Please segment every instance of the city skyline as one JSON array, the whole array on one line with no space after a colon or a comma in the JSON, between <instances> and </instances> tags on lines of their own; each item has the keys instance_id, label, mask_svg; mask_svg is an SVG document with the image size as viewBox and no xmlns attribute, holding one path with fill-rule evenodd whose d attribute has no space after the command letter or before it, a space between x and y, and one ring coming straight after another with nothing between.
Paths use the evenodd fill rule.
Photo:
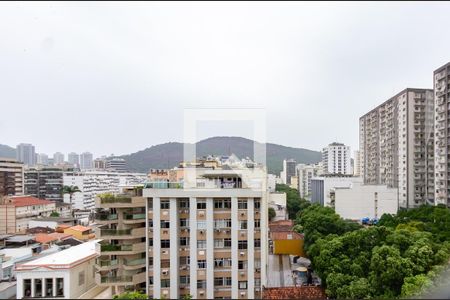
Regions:
<instances>
[{"instance_id":1,"label":"city skyline","mask_svg":"<svg viewBox=\"0 0 450 300\"><path fill-rule=\"evenodd\" d=\"M440 37L445 35L448 3L411 3L407 6L387 3L355 4L263 3L248 7L244 4L226 3L213 5L196 3L181 7L170 4L139 4L127 7L121 4L91 7L81 4L66 5L62 4L25 5L9 3L0 13L1 26L14 26L15 31L3 31L0 36L5 42L0 60L6 71L1 79L5 84L0 96L10 109L21 112L23 122L12 122L13 115L6 115L0 122L1 144L13 146L23 142L39 145L38 153L75 152L109 153L112 147L116 155L135 152L157 144L175 141L182 142L183 130L182 121L184 108L225 108L234 107L265 108L267 115L267 140L272 143L320 151L332 138L358 150L358 117L395 93L408 87L432 88L432 70L448 61L450 42ZM249 137L248 132L227 126L209 126L200 138L220 135ZM133 143L124 143L116 137L144 133L144 138L135 138ZM37 113L49 113L52 117L34 123L31 131L30 122ZM420 46L407 47L418 34L422 37ZM302 129L294 137L290 132L291 123ZM174 122L157 131L169 115ZM18 36L34 36L23 40ZM435 47L435 39L440 41L439 47ZM120 16L121 22L112 22Z\"/></svg>"}]
</instances>

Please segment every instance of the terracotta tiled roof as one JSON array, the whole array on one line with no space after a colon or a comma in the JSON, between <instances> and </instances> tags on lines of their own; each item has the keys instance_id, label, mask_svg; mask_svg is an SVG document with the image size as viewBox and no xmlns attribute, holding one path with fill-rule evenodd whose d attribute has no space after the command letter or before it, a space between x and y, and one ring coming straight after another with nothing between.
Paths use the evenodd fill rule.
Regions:
<instances>
[{"instance_id":1,"label":"terracotta tiled roof","mask_svg":"<svg viewBox=\"0 0 450 300\"><path fill-rule=\"evenodd\" d=\"M303 235L293 231L284 231L280 232L271 232L271 239L274 240L289 240L287 239L294 240L303 239ZM288 235L291 235L290 239L289 237L288 239Z\"/></svg>"},{"instance_id":2,"label":"terracotta tiled roof","mask_svg":"<svg viewBox=\"0 0 450 300\"><path fill-rule=\"evenodd\" d=\"M56 237L52 236L49 234L42 233L40 234L36 234L35 237L35 241L42 244L47 244L51 242L59 240Z\"/></svg>"},{"instance_id":3,"label":"terracotta tiled roof","mask_svg":"<svg viewBox=\"0 0 450 300\"><path fill-rule=\"evenodd\" d=\"M91 230L91 227L87 227L79 225L75 225L77 226L73 226L69 228L76 231L78 231L82 232Z\"/></svg>"},{"instance_id":4,"label":"terracotta tiled roof","mask_svg":"<svg viewBox=\"0 0 450 300\"><path fill-rule=\"evenodd\" d=\"M292 220L278 220L280 221L276 221L269 223L269 228L270 232L278 232L291 231L294 224Z\"/></svg>"},{"instance_id":5,"label":"terracotta tiled roof","mask_svg":"<svg viewBox=\"0 0 450 300\"><path fill-rule=\"evenodd\" d=\"M45 205L54 203L54 202L33 197L28 196L25 196L21 197L12 197L8 200L10 200L10 203L8 203L17 207L31 206L36 205Z\"/></svg>"},{"instance_id":6,"label":"terracotta tiled roof","mask_svg":"<svg viewBox=\"0 0 450 300\"><path fill-rule=\"evenodd\" d=\"M303 286L299 287L290 287L268 288L263 289L263 299L327 299L324 291L321 287L315 286Z\"/></svg>"}]
</instances>

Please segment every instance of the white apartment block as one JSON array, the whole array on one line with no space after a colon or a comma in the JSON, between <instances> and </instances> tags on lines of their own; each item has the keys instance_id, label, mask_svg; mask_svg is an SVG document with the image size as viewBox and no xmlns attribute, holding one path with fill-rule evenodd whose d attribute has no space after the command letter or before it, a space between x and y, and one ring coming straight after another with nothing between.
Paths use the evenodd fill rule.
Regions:
<instances>
[{"instance_id":1,"label":"white apartment block","mask_svg":"<svg viewBox=\"0 0 450 300\"><path fill-rule=\"evenodd\" d=\"M427 203L433 203L434 193L434 176L433 172L434 158L433 126L434 122L434 112L433 91L428 89L414 89L408 88L399 93L360 118L360 171L365 184L377 184L398 188L399 198L399 206L407 208L414 207Z\"/></svg>"},{"instance_id":2,"label":"white apartment block","mask_svg":"<svg viewBox=\"0 0 450 300\"><path fill-rule=\"evenodd\" d=\"M229 298L238 299L261 298L261 290L266 281L268 219L267 214L269 193L266 186L267 174L258 168L252 169L193 168L189 167L184 169L183 182L171 182L163 181L147 183L143 190L129 190L135 194L112 197L98 197L97 208L104 209L97 212L96 220L105 227L98 229L96 235L103 240L96 279L99 286L112 286L115 293L119 293L128 285L144 291L153 298L181 298L185 295L190 295L195 299Z\"/></svg>"},{"instance_id":3,"label":"white apartment block","mask_svg":"<svg viewBox=\"0 0 450 300\"><path fill-rule=\"evenodd\" d=\"M361 157L360 152L361 151L358 150L354 151L354 160L353 175L357 177L360 177L361 175Z\"/></svg>"},{"instance_id":4,"label":"white apartment block","mask_svg":"<svg viewBox=\"0 0 450 300\"><path fill-rule=\"evenodd\" d=\"M448 63L434 71L434 95L435 113L436 117L434 126L435 136L435 192L434 190L436 204L445 204L450 207L450 199L449 172L450 171L449 166L450 161L449 156L449 149L450 143L449 139L450 135L449 131L450 121L449 113L450 109L448 102L450 98L450 63Z\"/></svg>"},{"instance_id":5,"label":"white apartment block","mask_svg":"<svg viewBox=\"0 0 450 300\"><path fill-rule=\"evenodd\" d=\"M330 144L322 150L322 159L324 171L325 174L336 174L351 175L352 173L351 164L351 160L350 147L345 145L341 143L335 143Z\"/></svg>"},{"instance_id":6,"label":"white apartment block","mask_svg":"<svg viewBox=\"0 0 450 300\"><path fill-rule=\"evenodd\" d=\"M298 164L297 166L298 182L298 189L300 197L304 199L308 199L308 201L311 197L311 180L312 178L317 176L322 175L322 169L321 165L317 164Z\"/></svg>"},{"instance_id":7,"label":"white apartment block","mask_svg":"<svg viewBox=\"0 0 450 300\"><path fill-rule=\"evenodd\" d=\"M147 174L141 173L125 173L102 171L76 171L72 172L64 172L63 177L63 185L68 186L77 186L81 191L81 192L73 194L72 199L73 205L75 209L89 210L95 208L95 197L99 194L108 193L119 194L122 186L134 186L141 185L148 180ZM70 196L66 193L64 196L64 203L70 203Z\"/></svg>"}]
</instances>

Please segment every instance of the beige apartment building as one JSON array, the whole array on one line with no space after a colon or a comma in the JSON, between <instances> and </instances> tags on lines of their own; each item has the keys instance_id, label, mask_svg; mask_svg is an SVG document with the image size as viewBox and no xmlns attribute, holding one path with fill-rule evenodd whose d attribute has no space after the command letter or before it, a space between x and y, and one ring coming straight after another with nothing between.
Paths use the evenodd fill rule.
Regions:
<instances>
[{"instance_id":1,"label":"beige apartment building","mask_svg":"<svg viewBox=\"0 0 450 300\"><path fill-rule=\"evenodd\" d=\"M0 196L17 195L22 195L24 192L24 168L23 163L19 162L14 159L6 158L0 158Z\"/></svg>"},{"instance_id":2,"label":"beige apartment building","mask_svg":"<svg viewBox=\"0 0 450 300\"><path fill-rule=\"evenodd\" d=\"M448 139L450 136L450 117L449 112L450 108L449 104L450 94L450 63L448 63L434 71L434 93L436 121L435 122L435 195L436 203L450 205L449 197L450 193L449 188L449 182L450 178L449 173L449 152L450 142Z\"/></svg>"},{"instance_id":3,"label":"beige apartment building","mask_svg":"<svg viewBox=\"0 0 450 300\"><path fill-rule=\"evenodd\" d=\"M407 88L366 114L360 118L360 147L359 151L360 159L360 171L365 184L378 184L398 188L399 206L407 208L414 207L427 203L434 203L434 107L433 90L423 89Z\"/></svg>"},{"instance_id":4,"label":"beige apartment building","mask_svg":"<svg viewBox=\"0 0 450 300\"><path fill-rule=\"evenodd\" d=\"M146 184L143 189L129 189L125 195L115 196L103 196L96 199L97 212L96 220L104 225L96 233L97 238L102 239L101 254L97 262L96 282L99 286L111 286L114 294L129 288L145 290L152 298L179 298L189 294L195 299L227 298L240 299L261 298L261 289L266 281L267 243L267 205L270 195L267 191L266 182L266 173L258 169L234 169L217 167L211 168L197 166L185 168L182 182L159 181Z\"/></svg>"}]
</instances>

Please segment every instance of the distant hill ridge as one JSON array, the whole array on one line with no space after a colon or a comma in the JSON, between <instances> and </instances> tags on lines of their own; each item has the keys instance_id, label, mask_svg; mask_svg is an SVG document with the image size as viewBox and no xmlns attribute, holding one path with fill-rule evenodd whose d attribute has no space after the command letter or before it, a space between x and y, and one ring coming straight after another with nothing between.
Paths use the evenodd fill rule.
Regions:
<instances>
[{"instance_id":1,"label":"distant hill ridge","mask_svg":"<svg viewBox=\"0 0 450 300\"><path fill-rule=\"evenodd\" d=\"M161 144L127 155L120 156L127 161L128 167L131 171L142 172L146 172L150 169L158 169L171 168L177 166L183 159L183 143L175 142ZM253 159L253 147L254 143L252 140L240 137L212 137L196 143L196 156L217 155L228 155L233 153L240 158L248 157ZM321 160L321 152L300 148L288 147L276 144L266 143L266 160L269 172L273 174L278 174L282 169L282 165L283 159L294 159L299 163L315 163Z\"/></svg>"},{"instance_id":2,"label":"distant hill ridge","mask_svg":"<svg viewBox=\"0 0 450 300\"><path fill-rule=\"evenodd\" d=\"M126 155L119 156L126 160L130 171L141 172L147 172L151 169L158 169L171 168L177 166L183 159L183 143L175 142L166 143L155 145L140 151ZM240 158L248 157L253 159L253 141L242 137L222 137L209 138L196 143L196 152L197 156L215 155L228 155L233 153ZM283 159L294 159L299 163L315 163L321 160L321 152L306 149L289 147L270 143L266 143L266 160L269 172L273 174L278 174L282 169L282 165ZM0 157L5 157L16 158L16 153L15 148L0 144Z\"/></svg>"}]
</instances>

